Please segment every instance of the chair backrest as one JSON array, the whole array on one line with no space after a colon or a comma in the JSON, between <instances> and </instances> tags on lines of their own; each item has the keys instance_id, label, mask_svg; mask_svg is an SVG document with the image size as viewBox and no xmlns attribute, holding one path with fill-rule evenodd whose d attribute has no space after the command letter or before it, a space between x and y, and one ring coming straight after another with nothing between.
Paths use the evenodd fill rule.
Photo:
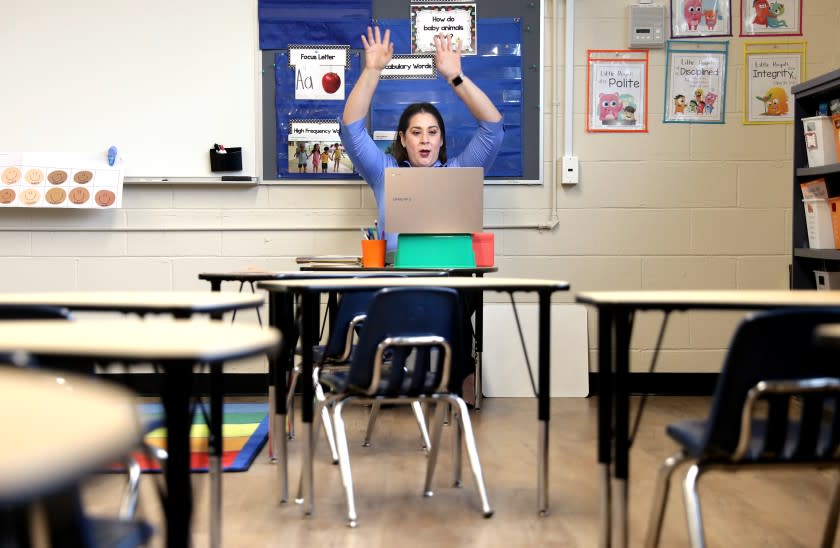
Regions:
<instances>
[{"instance_id":1,"label":"chair backrest","mask_svg":"<svg viewBox=\"0 0 840 548\"><path fill-rule=\"evenodd\" d=\"M820 311L792 310L764 312L749 316L742 321L732 340L717 384L707 425L705 447L708 455L731 455L736 448L741 430L742 411L749 391L761 381L799 380L831 377L840 378L840 360L813 344L814 327L820 324L840 322L840 308ZM762 422L760 430L752 434L762 434L751 447L750 454L764 460L821 460L835 454L840 438L840 408L837 392L796 393L797 403L791 407L794 394L774 394L766 397L766 406L761 415Z\"/></svg>"},{"instance_id":2,"label":"chair backrest","mask_svg":"<svg viewBox=\"0 0 840 548\"><path fill-rule=\"evenodd\" d=\"M353 335L350 329L351 322L359 315L366 315L369 306L377 290L367 290L365 291L354 291L344 293L339 301L333 326L328 339L324 356L332 359L348 356L349 350Z\"/></svg>"},{"instance_id":3,"label":"chair backrest","mask_svg":"<svg viewBox=\"0 0 840 548\"><path fill-rule=\"evenodd\" d=\"M52 319L71 319L70 311L65 308L53 306L41 305L9 304L0 304L0 320L29 320Z\"/></svg>"},{"instance_id":4,"label":"chair backrest","mask_svg":"<svg viewBox=\"0 0 840 548\"><path fill-rule=\"evenodd\" d=\"M434 392L444 383L451 390L447 366L459 358L461 309L458 293L451 288L388 288L378 291L369 306L367 318L361 331L347 379L348 386L354 389L381 395L413 395ZM394 346L387 351L383 359L377 363L377 350L381 342L395 338L424 338L437 337L447 343L448 351L444 351L444 344L427 342L409 346ZM377 367L381 368L380 382L376 383L375 371Z\"/></svg>"}]
</instances>

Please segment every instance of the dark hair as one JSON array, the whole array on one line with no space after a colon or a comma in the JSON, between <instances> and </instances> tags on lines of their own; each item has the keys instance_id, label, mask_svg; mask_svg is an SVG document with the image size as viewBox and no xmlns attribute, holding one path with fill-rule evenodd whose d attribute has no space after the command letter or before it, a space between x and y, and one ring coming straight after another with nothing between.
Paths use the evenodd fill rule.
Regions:
<instances>
[{"instance_id":1,"label":"dark hair","mask_svg":"<svg viewBox=\"0 0 840 548\"><path fill-rule=\"evenodd\" d=\"M395 135L393 147L393 155L397 162L400 166L408 160L408 154L400 139L400 133L404 134L407 130L409 121L415 114L422 113L427 113L431 114L436 118L441 134L441 147L439 151L438 160L445 165L447 158L445 132L445 127L443 119L440 113L436 107L429 103L414 103L405 108L398 122L397 134Z\"/></svg>"}]
</instances>

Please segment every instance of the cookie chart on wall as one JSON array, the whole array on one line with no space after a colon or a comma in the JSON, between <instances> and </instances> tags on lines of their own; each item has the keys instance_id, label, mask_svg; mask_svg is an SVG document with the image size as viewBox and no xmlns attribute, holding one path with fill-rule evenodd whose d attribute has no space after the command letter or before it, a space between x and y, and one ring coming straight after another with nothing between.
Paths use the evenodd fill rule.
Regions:
<instances>
[{"instance_id":1,"label":"cookie chart on wall","mask_svg":"<svg viewBox=\"0 0 840 548\"><path fill-rule=\"evenodd\" d=\"M0 152L0 207L62 208L112 209L121 207L124 172L123 160L119 159L112 167L103 153Z\"/></svg>"}]
</instances>

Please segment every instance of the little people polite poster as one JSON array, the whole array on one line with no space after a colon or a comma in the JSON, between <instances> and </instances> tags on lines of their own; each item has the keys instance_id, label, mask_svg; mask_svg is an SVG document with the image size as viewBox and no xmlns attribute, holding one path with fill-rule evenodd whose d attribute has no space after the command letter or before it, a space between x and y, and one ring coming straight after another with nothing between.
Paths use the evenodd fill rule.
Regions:
<instances>
[{"instance_id":1,"label":"little people polite poster","mask_svg":"<svg viewBox=\"0 0 840 548\"><path fill-rule=\"evenodd\" d=\"M588 78L587 131L594 132L647 132L647 51L625 50L589 50Z\"/></svg>"}]
</instances>

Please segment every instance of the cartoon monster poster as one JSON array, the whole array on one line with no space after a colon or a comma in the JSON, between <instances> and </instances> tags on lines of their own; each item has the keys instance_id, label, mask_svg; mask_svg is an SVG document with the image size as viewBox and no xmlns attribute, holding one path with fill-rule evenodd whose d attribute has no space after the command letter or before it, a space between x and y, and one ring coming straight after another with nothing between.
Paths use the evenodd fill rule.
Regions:
<instances>
[{"instance_id":1,"label":"cartoon monster poster","mask_svg":"<svg viewBox=\"0 0 840 548\"><path fill-rule=\"evenodd\" d=\"M647 132L647 51L627 50L589 50L587 117L587 132Z\"/></svg>"},{"instance_id":2,"label":"cartoon monster poster","mask_svg":"<svg viewBox=\"0 0 840 548\"><path fill-rule=\"evenodd\" d=\"M669 41L666 56L667 65L666 76L666 87L663 122L668 123L682 122L691 123L725 123L726 74L728 42L679 42Z\"/></svg>"},{"instance_id":3,"label":"cartoon monster poster","mask_svg":"<svg viewBox=\"0 0 840 548\"><path fill-rule=\"evenodd\" d=\"M778 36L802 36L802 0L741 0L741 36L773 35Z\"/></svg>"},{"instance_id":4,"label":"cartoon monster poster","mask_svg":"<svg viewBox=\"0 0 840 548\"><path fill-rule=\"evenodd\" d=\"M745 69L744 124L753 124L791 123L794 117L793 100L790 88L804 80L805 54L805 42L795 44L745 44ZM801 47L801 51L791 51L792 47ZM778 50L767 49L776 46Z\"/></svg>"},{"instance_id":5,"label":"cartoon monster poster","mask_svg":"<svg viewBox=\"0 0 840 548\"><path fill-rule=\"evenodd\" d=\"M732 36L731 19L731 7L730 0L671 0L671 16L672 38L688 38L718 36Z\"/></svg>"}]
</instances>

